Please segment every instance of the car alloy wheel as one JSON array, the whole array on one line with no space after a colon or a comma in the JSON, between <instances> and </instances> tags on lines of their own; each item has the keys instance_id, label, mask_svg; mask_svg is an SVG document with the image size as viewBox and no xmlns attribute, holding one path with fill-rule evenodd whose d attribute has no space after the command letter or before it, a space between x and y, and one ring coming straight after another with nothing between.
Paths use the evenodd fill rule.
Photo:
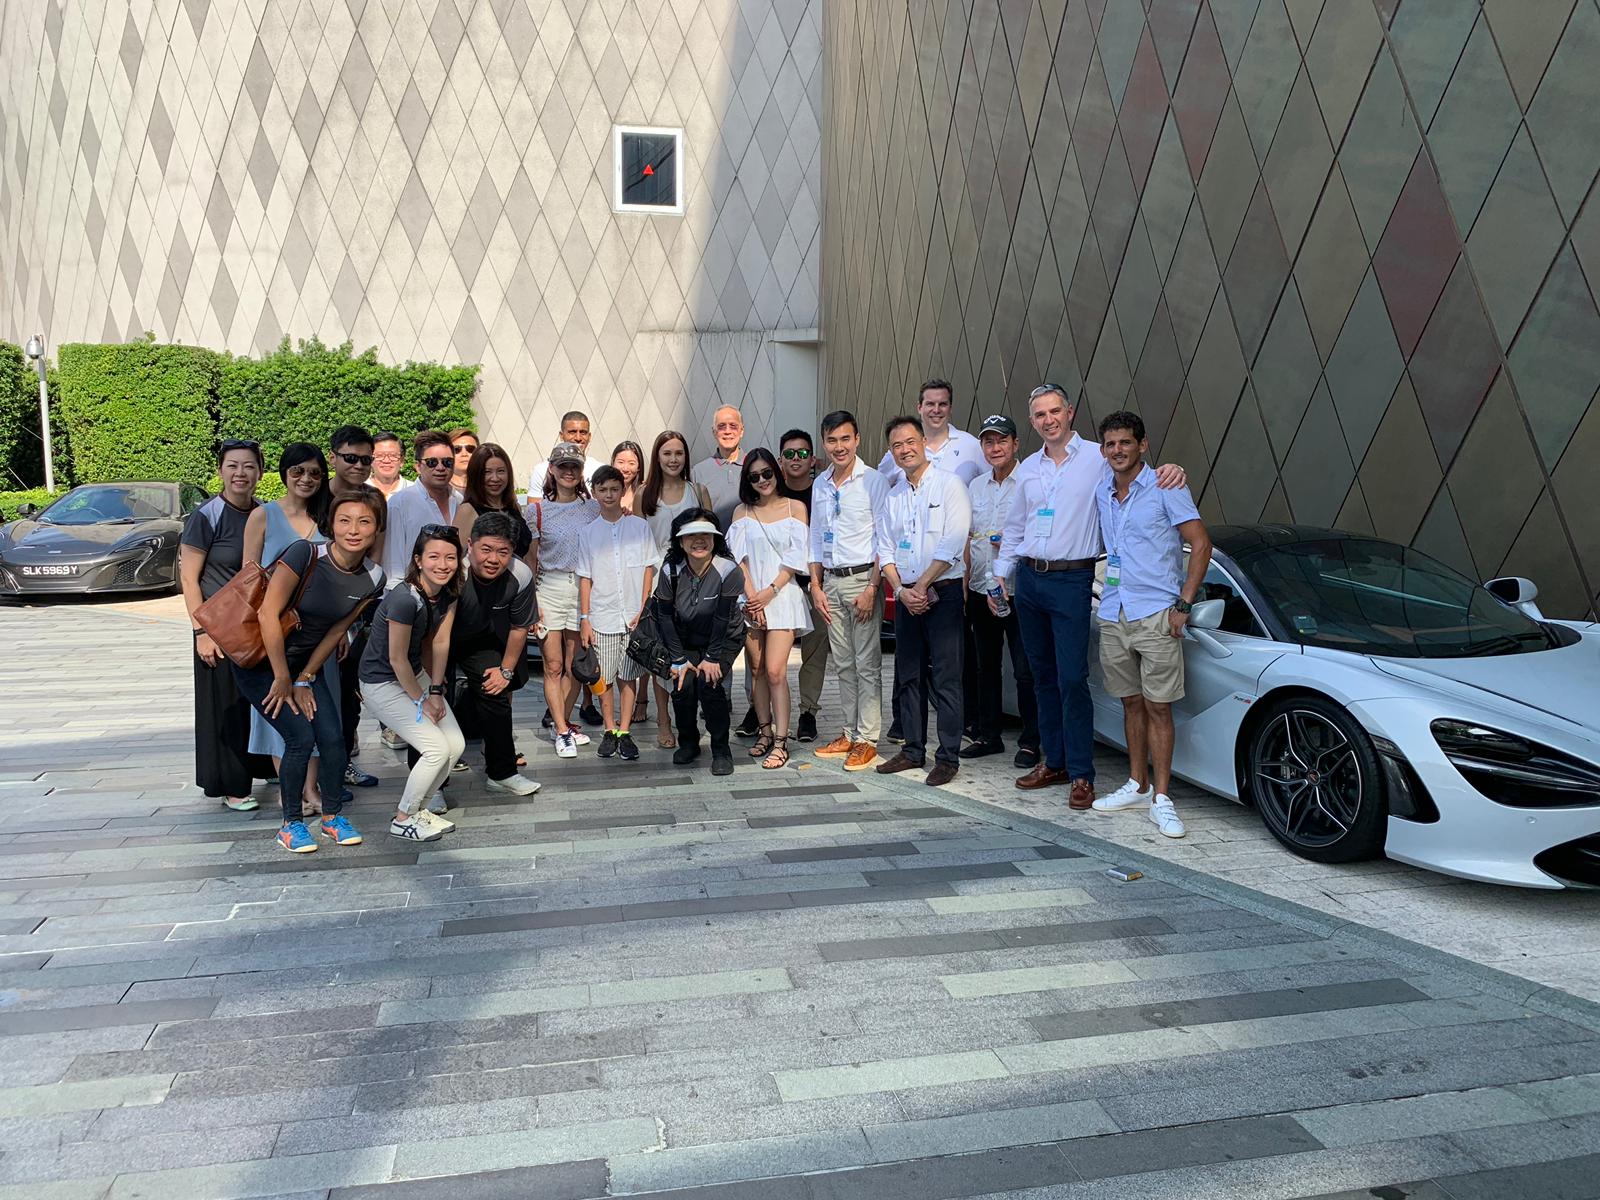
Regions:
<instances>
[{"instance_id":1,"label":"car alloy wheel","mask_svg":"<svg viewBox=\"0 0 1600 1200\"><path fill-rule=\"evenodd\" d=\"M1252 736L1248 764L1250 794L1272 836L1302 857L1319 862L1347 862L1368 858L1382 851L1385 808L1379 766L1369 738L1354 719L1339 706L1320 697L1304 696L1280 700L1263 715Z\"/></svg>"}]
</instances>

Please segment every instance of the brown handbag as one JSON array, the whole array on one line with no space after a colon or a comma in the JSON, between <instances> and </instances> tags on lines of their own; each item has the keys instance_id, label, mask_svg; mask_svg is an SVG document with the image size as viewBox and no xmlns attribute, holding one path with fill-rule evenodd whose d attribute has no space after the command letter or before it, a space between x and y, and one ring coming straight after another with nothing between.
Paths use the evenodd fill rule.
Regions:
<instances>
[{"instance_id":1,"label":"brown handbag","mask_svg":"<svg viewBox=\"0 0 1600 1200\"><path fill-rule=\"evenodd\" d=\"M259 665L267 655L261 634L259 611L276 564L266 569L255 563L246 563L228 582L195 610L194 619L228 659L240 667L249 668ZM300 579L291 602L281 614L281 628L285 638L300 626L298 607L321 555L314 555L305 575Z\"/></svg>"}]
</instances>

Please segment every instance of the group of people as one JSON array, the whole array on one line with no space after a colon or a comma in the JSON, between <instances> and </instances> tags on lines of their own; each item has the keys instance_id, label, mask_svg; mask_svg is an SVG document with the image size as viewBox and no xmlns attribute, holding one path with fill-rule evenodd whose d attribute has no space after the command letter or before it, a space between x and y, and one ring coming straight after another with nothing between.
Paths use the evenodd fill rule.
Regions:
<instances>
[{"instance_id":1,"label":"group of people","mask_svg":"<svg viewBox=\"0 0 1600 1200\"><path fill-rule=\"evenodd\" d=\"M789 764L794 742L817 742L821 687L832 665L841 706L838 734L813 751L851 771L903 772L927 767L929 709L936 729L928 785L949 784L962 761L1002 752L1002 655L1011 660L1022 724L1015 761L1021 790L1066 785L1071 809L1145 809L1162 834L1184 835L1170 798L1171 704L1183 695L1181 634L1209 562L1210 544L1178 466L1149 467L1141 418L1125 411L1103 419L1094 448L1072 431L1075 403L1064 388L1047 383L1030 394L1028 418L1044 447L1020 463L1018 428L1008 415L987 416L976 435L951 427L952 387L937 379L922 386L915 410L886 423L887 452L875 468L861 459L862 428L848 410L825 415L818 436L793 428L771 448L746 448L740 411L725 406L713 416L714 454L691 465L688 438L669 429L649 449L623 441L606 463L591 456L588 416L570 411L521 502L508 452L465 429L420 432L410 442L416 480L406 480L401 439L348 426L332 435L330 460L310 442L286 446L277 464L285 495L264 505L254 495L265 464L256 442L224 441L217 457L222 490L188 519L180 570L190 616L248 562L273 569L260 612L265 661L248 669L229 662L195 624L197 782L231 809L253 809L252 780L277 777L284 807L279 842L295 853L362 840L342 809L355 788L378 783L354 763L362 710L380 721L384 745L408 749L411 770L389 826L392 837L429 842L452 830L444 790L471 734L481 735L488 787L522 797L536 792L512 732L511 694L526 684L527 639L540 641L546 727L558 758L574 758L598 726L598 756L638 759L633 727L656 702L657 744L680 766L699 759L703 723L714 775L733 771L732 734L750 740L749 756L770 771ZM1087 663L1093 584L1105 548L1099 653L1107 689L1122 698L1131 767L1127 784L1096 801ZM881 628L886 595L894 596L893 756L882 758ZM732 728L734 661L745 654L746 718ZM798 704L787 671L796 644L801 656Z\"/></svg>"}]
</instances>

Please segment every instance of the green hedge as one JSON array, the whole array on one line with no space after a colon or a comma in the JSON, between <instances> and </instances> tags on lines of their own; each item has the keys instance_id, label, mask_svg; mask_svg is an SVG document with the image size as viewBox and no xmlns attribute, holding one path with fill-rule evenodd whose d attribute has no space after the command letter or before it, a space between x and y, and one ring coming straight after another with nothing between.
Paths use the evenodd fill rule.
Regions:
<instances>
[{"instance_id":1,"label":"green hedge","mask_svg":"<svg viewBox=\"0 0 1600 1200\"><path fill-rule=\"evenodd\" d=\"M0 491L0 520L9 521L17 518L17 511L22 505L32 503L41 510L66 491L65 487L58 484L58 491L54 495L42 488L13 491Z\"/></svg>"},{"instance_id":2,"label":"green hedge","mask_svg":"<svg viewBox=\"0 0 1600 1200\"><path fill-rule=\"evenodd\" d=\"M374 349L355 355L349 343L330 348L317 339L300 342L296 350L286 337L276 352L261 359L232 358L223 365L218 400L219 427L227 437L248 437L261 441L270 474L284 444L304 440L327 448L331 433L342 424L356 424L375 432L389 429L406 439L423 428L475 427L472 405L478 368L409 362L396 368L379 363Z\"/></svg>"},{"instance_id":3,"label":"green hedge","mask_svg":"<svg viewBox=\"0 0 1600 1200\"><path fill-rule=\"evenodd\" d=\"M82 482L139 479L195 481L207 478L214 468L215 422L212 403L220 380L223 357L202 348L158 344L148 340L121 345L67 344L58 348L63 427L70 432L75 478Z\"/></svg>"},{"instance_id":4,"label":"green hedge","mask_svg":"<svg viewBox=\"0 0 1600 1200\"><path fill-rule=\"evenodd\" d=\"M36 376L29 369L23 351L14 344L0 341L0 483L22 483L24 479L20 472L20 451L29 408L37 410L37 393Z\"/></svg>"}]
</instances>

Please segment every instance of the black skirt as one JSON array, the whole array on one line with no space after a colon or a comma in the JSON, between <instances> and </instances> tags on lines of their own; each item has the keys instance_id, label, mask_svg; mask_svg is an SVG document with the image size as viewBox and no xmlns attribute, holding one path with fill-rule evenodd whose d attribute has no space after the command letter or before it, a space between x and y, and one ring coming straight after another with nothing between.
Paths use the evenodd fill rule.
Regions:
<instances>
[{"instance_id":1,"label":"black skirt","mask_svg":"<svg viewBox=\"0 0 1600 1200\"><path fill-rule=\"evenodd\" d=\"M271 778L272 766L269 758L248 753L251 704L238 692L230 664L222 659L216 667L208 666L196 652L194 656L196 782L209 797L244 797L250 794L255 778Z\"/></svg>"}]
</instances>

